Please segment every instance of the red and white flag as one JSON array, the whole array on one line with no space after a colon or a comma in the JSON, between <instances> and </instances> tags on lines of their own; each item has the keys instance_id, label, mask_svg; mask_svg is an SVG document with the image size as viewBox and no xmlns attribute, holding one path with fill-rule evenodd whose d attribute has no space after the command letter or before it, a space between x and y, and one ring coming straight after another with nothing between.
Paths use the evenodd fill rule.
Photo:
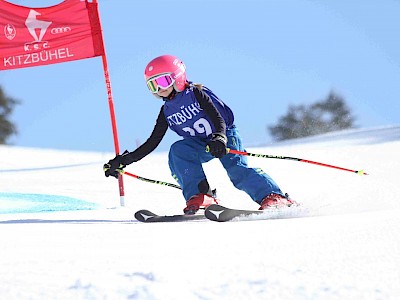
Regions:
<instances>
[{"instance_id":1,"label":"red and white flag","mask_svg":"<svg viewBox=\"0 0 400 300\"><path fill-rule=\"evenodd\" d=\"M0 0L0 70L6 70L52 64L82 59L104 55L104 49L101 28L96 1L80 0L66 0L57 5L43 8L31 8L12 4L3 0Z\"/></svg>"}]
</instances>

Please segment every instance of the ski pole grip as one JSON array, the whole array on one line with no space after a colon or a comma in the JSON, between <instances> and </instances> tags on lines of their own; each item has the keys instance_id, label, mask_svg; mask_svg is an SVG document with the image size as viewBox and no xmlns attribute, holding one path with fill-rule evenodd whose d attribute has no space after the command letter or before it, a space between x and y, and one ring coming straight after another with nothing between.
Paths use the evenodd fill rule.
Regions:
<instances>
[{"instance_id":1,"label":"ski pole grip","mask_svg":"<svg viewBox=\"0 0 400 300\"><path fill-rule=\"evenodd\" d=\"M207 145L205 150L206 152L210 152L210 147ZM228 154L229 153L231 149L230 148L226 148L226 153Z\"/></svg>"}]
</instances>

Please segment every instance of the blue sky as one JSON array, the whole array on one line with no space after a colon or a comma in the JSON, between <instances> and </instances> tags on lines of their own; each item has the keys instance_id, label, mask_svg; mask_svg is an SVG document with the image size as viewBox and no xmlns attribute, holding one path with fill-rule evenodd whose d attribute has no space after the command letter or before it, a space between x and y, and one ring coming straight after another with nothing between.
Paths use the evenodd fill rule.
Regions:
<instances>
[{"instance_id":1,"label":"blue sky","mask_svg":"<svg viewBox=\"0 0 400 300\"><path fill-rule=\"evenodd\" d=\"M237 124L247 146L271 143L266 127L277 123L278 119L286 113L289 105L309 104L325 98L332 89L344 98L354 114L358 128L400 124L400 18L400 1L382 0L337 1L333 0L277 0L273 1L259 0L219 0L133 1L99 0L99 8L110 73L121 150L133 150L150 135L162 102L150 94L143 80L144 66L155 57L166 53L178 56L185 62L189 79L206 85L234 110ZM21 104L16 107L12 117L18 128L19 134L8 141L13 145L31 147L114 152L114 147L101 57L67 63L0 72L0 84L8 95L20 100ZM50 6L61 2L47 0L13 1L8 2L31 7ZM179 137L170 131L157 150L165 151Z\"/></svg>"}]
</instances>

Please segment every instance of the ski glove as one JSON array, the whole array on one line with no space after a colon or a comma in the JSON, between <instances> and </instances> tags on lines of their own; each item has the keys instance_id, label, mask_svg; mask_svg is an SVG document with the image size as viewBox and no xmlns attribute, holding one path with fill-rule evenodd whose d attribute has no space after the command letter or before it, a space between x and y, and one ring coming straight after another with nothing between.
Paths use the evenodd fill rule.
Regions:
<instances>
[{"instance_id":1,"label":"ski glove","mask_svg":"<svg viewBox=\"0 0 400 300\"><path fill-rule=\"evenodd\" d=\"M208 151L216 158L220 158L227 154L226 143L227 145L227 138L224 134L218 133L213 133L209 142L208 140L207 147Z\"/></svg>"},{"instance_id":2,"label":"ski glove","mask_svg":"<svg viewBox=\"0 0 400 300\"><path fill-rule=\"evenodd\" d=\"M124 163L124 156L129 153L127 150L121 155L117 155L114 159L109 160L109 162L105 164L104 164L103 168L106 177L112 176L116 178L121 174L123 174L124 170L123 170L126 166Z\"/></svg>"}]
</instances>

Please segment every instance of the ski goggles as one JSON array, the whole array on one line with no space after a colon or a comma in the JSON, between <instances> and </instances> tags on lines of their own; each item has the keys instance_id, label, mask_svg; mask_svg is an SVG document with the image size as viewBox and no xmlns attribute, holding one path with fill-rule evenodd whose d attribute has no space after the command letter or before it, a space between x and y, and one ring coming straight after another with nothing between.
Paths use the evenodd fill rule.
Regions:
<instances>
[{"instance_id":1,"label":"ski goggles","mask_svg":"<svg viewBox=\"0 0 400 300\"><path fill-rule=\"evenodd\" d=\"M166 89L173 85L175 81L172 77L172 74L164 74L157 76L148 80L147 82L147 86L152 93L157 93L159 89L159 88Z\"/></svg>"}]
</instances>

